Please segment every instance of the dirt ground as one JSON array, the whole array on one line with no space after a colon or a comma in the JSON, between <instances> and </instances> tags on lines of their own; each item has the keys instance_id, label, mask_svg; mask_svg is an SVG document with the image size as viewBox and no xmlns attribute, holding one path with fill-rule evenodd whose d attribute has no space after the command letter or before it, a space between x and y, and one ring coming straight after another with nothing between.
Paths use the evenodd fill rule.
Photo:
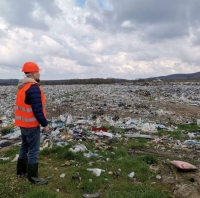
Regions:
<instances>
[{"instance_id":1,"label":"dirt ground","mask_svg":"<svg viewBox=\"0 0 200 198\"><path fill-rule=\"evenodd\" d=\"M155 179L155 183L159 184L165 188L173 194L174 194L174 197L187 198L199 198L200 196L200 191L199 187L200 183L200 172L199 170L189 171L184 171L177 168L173 165L169 163L171 161L178 158L178 157L182 158L178 160L184 161L191 162L191 164L196 165L198 166L200 159L200 154L196 151L192 149L186 149L188 148L176 150L168 149L164 146L160 145L158 149L147 148L145 149L138 149L130 150L129 152L130 156L134 157L137 156L145 154L152 154L158 158L159 159L158 164L149 164L150 169L152 174L156 177L156 175L160 175L160 179Z\"/></svg>"}]
</instances>

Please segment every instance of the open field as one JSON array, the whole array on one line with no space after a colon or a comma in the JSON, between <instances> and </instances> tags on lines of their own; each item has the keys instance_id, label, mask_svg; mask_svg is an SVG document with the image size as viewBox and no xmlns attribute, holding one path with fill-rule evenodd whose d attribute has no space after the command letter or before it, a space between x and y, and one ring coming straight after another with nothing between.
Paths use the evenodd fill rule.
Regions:
<instances>
[{"instance_id":1,"label":"open field","mask_svg":"<svg viewBox=\"0 0 200 198\"><path fill-rule=\"evenodd\" d=\"M15 87L1 87L1 119L1 140L6 140L12 143L12 146L1 147L0 152L0 197L33 197L37 198L91 197L113 198L111 197L135 198L200 197L199 184L199 170L190 171L182 171L173 166L169 161L180 160L193 164L199 169L200 165L199 151L200 127L196 125L200 115L199 84L173 84L159 84L147 86L141 85L134 86L130 84L100 85L43 86L48 102L47 111L52 133L46 138L42 133L41 150L39 156L39 176L47 180L49 184L45 186L33 186L25 179L15 177L16 162L11 161L19 152L19 146L14 146L14 142L20 144L20 137L11 139L5 138L7 134L15 134L18 129L14 128L12 124ZM73 148L77 145L84 145L87 149L80 152L73 152ZM96 168L102 173L97 176L89 169ZM108 132L96 132L93 128L104 128ZM134 172L133 178L128 175ZM7 161L2 158L9 158Z\"/></svg>"}]
</instances>

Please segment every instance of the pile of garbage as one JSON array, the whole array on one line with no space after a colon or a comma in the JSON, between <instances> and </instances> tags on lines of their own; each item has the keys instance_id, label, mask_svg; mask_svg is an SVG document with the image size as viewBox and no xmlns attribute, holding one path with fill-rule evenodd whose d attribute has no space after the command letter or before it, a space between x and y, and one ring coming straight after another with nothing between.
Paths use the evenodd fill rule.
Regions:
<instances>
[{"instance_id":1,"label":"pile of garbage","mask_svg":"<svg viewBox=\"0 0 200 198\"><path fill-rule=\"evenodd\" d=\"M129 117L116 119L116 117L108 116L101 116L91 115L87 117L80 117L74 116L73 118L71 114L63 114L53 120L49 121L50 133L41 133L41 149L48 147L52 147L53 143L59 146L67 145L69 142L76 141L80 142L85 141L92 141L97 142L103 139L107 139L109 141L121 140L135 138L144 138L152 141L158 144L166 140L168 136L158 137L157 133L162 130L172 132L177 130L177 126L169 125L171 126L166 126L160 123L145 123L141 120L132 119ZM1 129L0 138L0 147L10 146L11 144L20 145L21 141L21 133L19 127L14 126L13 120L9 120L5 117L1 117L0 120L1 124L0 125ZM188 139L183 142L179 141L173 142L173 140L169 139L175 148L181 148L185 147L192 148L200 152L200 142L196 141L200 135L200 130L192 132L183 132L187 135ZM70 150L74 152L85 149L78 146Z\"/></svg>"},{"instance_id":2,"label":"pile of garbage","mask_svg":"<svg viewBox=\"0 0 200 198\"><path fill-rule=\"evenodd\" d=\"M115 119L129 117L133 119L141 119L145 122L158 122L165 124L170 123L175 124L186 123L190 123L194 122L194 118L200 118L200 111L196 110L200 108L200 88L199 83L173 83L159 82L157 83L141 83L135 84L129 83L105 85L58 85L52 86L46 85L42 86L47 99L47 108L48 118L51 119L55 116L58 116L67 112L68 113L74 116L80 116L87 117L94 114L98 116L105 115L115 117ZM13 111L17 86L0 86L0 117L5 116L9 119L13 119Z\"/></svg>"}]
</instances>

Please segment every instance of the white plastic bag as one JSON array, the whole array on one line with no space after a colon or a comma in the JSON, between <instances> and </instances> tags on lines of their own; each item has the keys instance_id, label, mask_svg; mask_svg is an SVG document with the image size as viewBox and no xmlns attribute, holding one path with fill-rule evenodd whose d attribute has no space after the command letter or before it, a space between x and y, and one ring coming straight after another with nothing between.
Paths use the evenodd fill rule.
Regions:
<instances>
[{"instance_id":1,"label":"white plastic bag","mask_svg":"<svg viewBox=\"0 0 200 198\"><path fill-rule=\"evenodd\" d=\"M86 169L94 174L94 175L99 176L100 176L101 172L105 172L106 171L98 168L88 168Z\"/></svg>"}]
</instances>

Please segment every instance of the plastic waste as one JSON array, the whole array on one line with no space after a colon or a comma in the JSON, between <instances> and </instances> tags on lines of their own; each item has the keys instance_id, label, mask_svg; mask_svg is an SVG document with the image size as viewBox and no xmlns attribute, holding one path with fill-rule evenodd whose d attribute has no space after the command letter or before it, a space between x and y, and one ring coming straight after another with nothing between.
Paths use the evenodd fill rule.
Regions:
<instances>
[{"instance_id":1,"label":"plastic waste","mask_svg":"<svg viewBox=\"0 0 200 198\"><path fill-rule=\"evenodd\" d=\"M90 158L91 156L91 154L89 153L84 153L83 156L87 158Z\"/></svg>"},{"instance_id":2,"label":"plastic waste","mask_svg":"<svg viewBox=\"0 0 200 198\"><path fill-rule=\"evenodd\" d=\"M156 175L156 179L160 180L162 177L160 175Z\"/></svg>"},{"instance_id":3,"label":"plastic waste","mask_svg":"<svg viewBox=\"0 0 200 198\"><path fill-rule=\"evenodd\" d=\"M0 149L2 147L6 147L12 145L13 143L6 140L0 140Z\"/></svg>"},{"instance_id":4,"label":"plastic waste","mask_svg":"<svg viewBox=\"0 0 200 198\"><path fill-rule=\"evenodd\" d=\"M117 177L121 176L121 169L119 168L115 173L114 171L114 175Z\"/></svg>"},{"instance_id":5,"label":"plastic waste","mask_svg":"<svg viewBox=\"0 0 200 198\"><path fill-rule=\"evenodd\" d=\"M133 178L135 176L135 172L131 172L128 176L129 178Z\"/></svg>"},{"instance_id":6,"label":"plastic waste","mask_svg":"<svg viewBox=\"0 0 200 198\"><path fill-rule=\"evenodd\" d=\"M72 179L79 179L80 175L76 173L76 175L75 173L72 177Z\"/></svg>"},{"instance_id":7,"label":"plastic waste","mask_svg":"<svg viewBox=\"0 0 200 198\"><path fill-rule=\"evenodd\" d=\"M197 125L200 126L200 119L197 119Z\"/></svg>"},{"instance_id":8,"label":"plastic waste","mask_svg":"<svg viewBox=\"0 0 200 198\"><path fill-rule=\"evenodd\" d=\"M109 181L109 180L106 176L104 179L105 181Z\"/></svg>"},{"instance_id":9,"label":"plastic waste","mask_svg":"<svg viewBox=\"0 0 200 198\"><path fill-rule=\"evenodd\" d=\"M100 196L100 194L98 193L95 193L91 194L84 194L83 193L82 198L99 198Z\"/></svg>"},{"instance_id":10,"label":"plastic waste","mask_svg":"<svg viewBox=\"0 0 200 198\"><path fill-rule=\"evenodd\" d=\"M170 163L180 169L187 170L196 170L199 168L187 162L175 160L172 161L170 161Z\"/></svg>"},{"instance_id":11,"label":"plastic waste","mask_svg":"<svg viewBox=\"0 0 200 198\"><path fill-rule=\"evenodd\" d=\"M60 178L64 178L65 176L64 172L63 174L60 175Z\"/></svg>"},{"instance_id":12,"label":"plastic waste","mask_svg":"<svg viewBox=\"0 0 200 198\"><path fill-rule=\"evenodd\" d=\"M13 132L15 133L10 133L2 137L5 139L9 139L11 140L18 139L21 135L21 131L19 130L17 131Z\"/></svg>"},{"instance_id":13,"label":"plastic waste","mask_svg":"<svg viewBox=\"0 0 200 198\"><path fill-rule=\"evenodd\" d=\"M71 115L68 115L66 123L67 125L72 123L72 119L73 120Z\"/></svg>"},{"instance_id":14,"label":"plastic waste","mask_svg":"<svg viewBox=\"0 0 200 198\"><path fill-rule=\"evenodd\" d=\"M9 160L10 160L10 157L1 157L0 160L4 161Z\"/></svg>"},{"instance_id":15,"label":"plastic waste","mask_svg":"<svg viewBox=\"0 0 200 198\"><path fill-rule=\"evenodd\" d=\"M51 132L51 135L55 137L61 132L57 129L56 130Z\"/></svg>"},{"instance_id":16,"label":"plastic waste","mask_svg":"<svg viewBox=\"0 0 200 198\"><path fill-rule=\"evenodd\" d=\"M18 160L19 154L16 154L15 158L10 162L14 162Z\"/></svg>"},{"instance_id":17,"label":"plastic waste","mask_svg":"<svg viewBox=\"0 0 200 198\"><path fill-rule=\"evenodd\" d=\"M82 144L78 144L76 145L75 145L71 148L69 150L75 153L78 152L82 151L83 152L87 150L86 146Z\"/></svg>"},{"instance_id":18,"label":"plastic waste","mask_svg":"<svg viewBox=\"0 0 200 198\"><path fill-rule=\"evenodd\" d=\"M87 158L93 157L97 157L98 155L99 154L88 152L90 153L84 153L83 156Z\"/></svg>"},{"instance_id":19,"label":"plastic waste","mask_svg":"<svg viewBox=\"0 0 200 198\"><path fill-rule=\"evenodd\" d=\"M62 115L60 115L60 120L63 122L67 121L66 120L66 118Z\"/></svg>"},{"instance_id":20,"label":"plastic waste","mask_svg":"<svg viewBox=\"0 0 200 198\"><path fill-rule=\"evenodd\" d=\"M88 168L86 169L94 174L94 175L99 176L100 176L102 172L104 172L106 171L98 168Z\"/></svg>"},{"instance_id":21,"label":"plastic waste","mask_svg":"<svg viewBox=\"0 0 200 198\"><path fill-rule=\"evenodd\" d=\"M69 144L66 142L57 142L56 145L59 146L65 146Z\"/></svg>"}]
</instances>

